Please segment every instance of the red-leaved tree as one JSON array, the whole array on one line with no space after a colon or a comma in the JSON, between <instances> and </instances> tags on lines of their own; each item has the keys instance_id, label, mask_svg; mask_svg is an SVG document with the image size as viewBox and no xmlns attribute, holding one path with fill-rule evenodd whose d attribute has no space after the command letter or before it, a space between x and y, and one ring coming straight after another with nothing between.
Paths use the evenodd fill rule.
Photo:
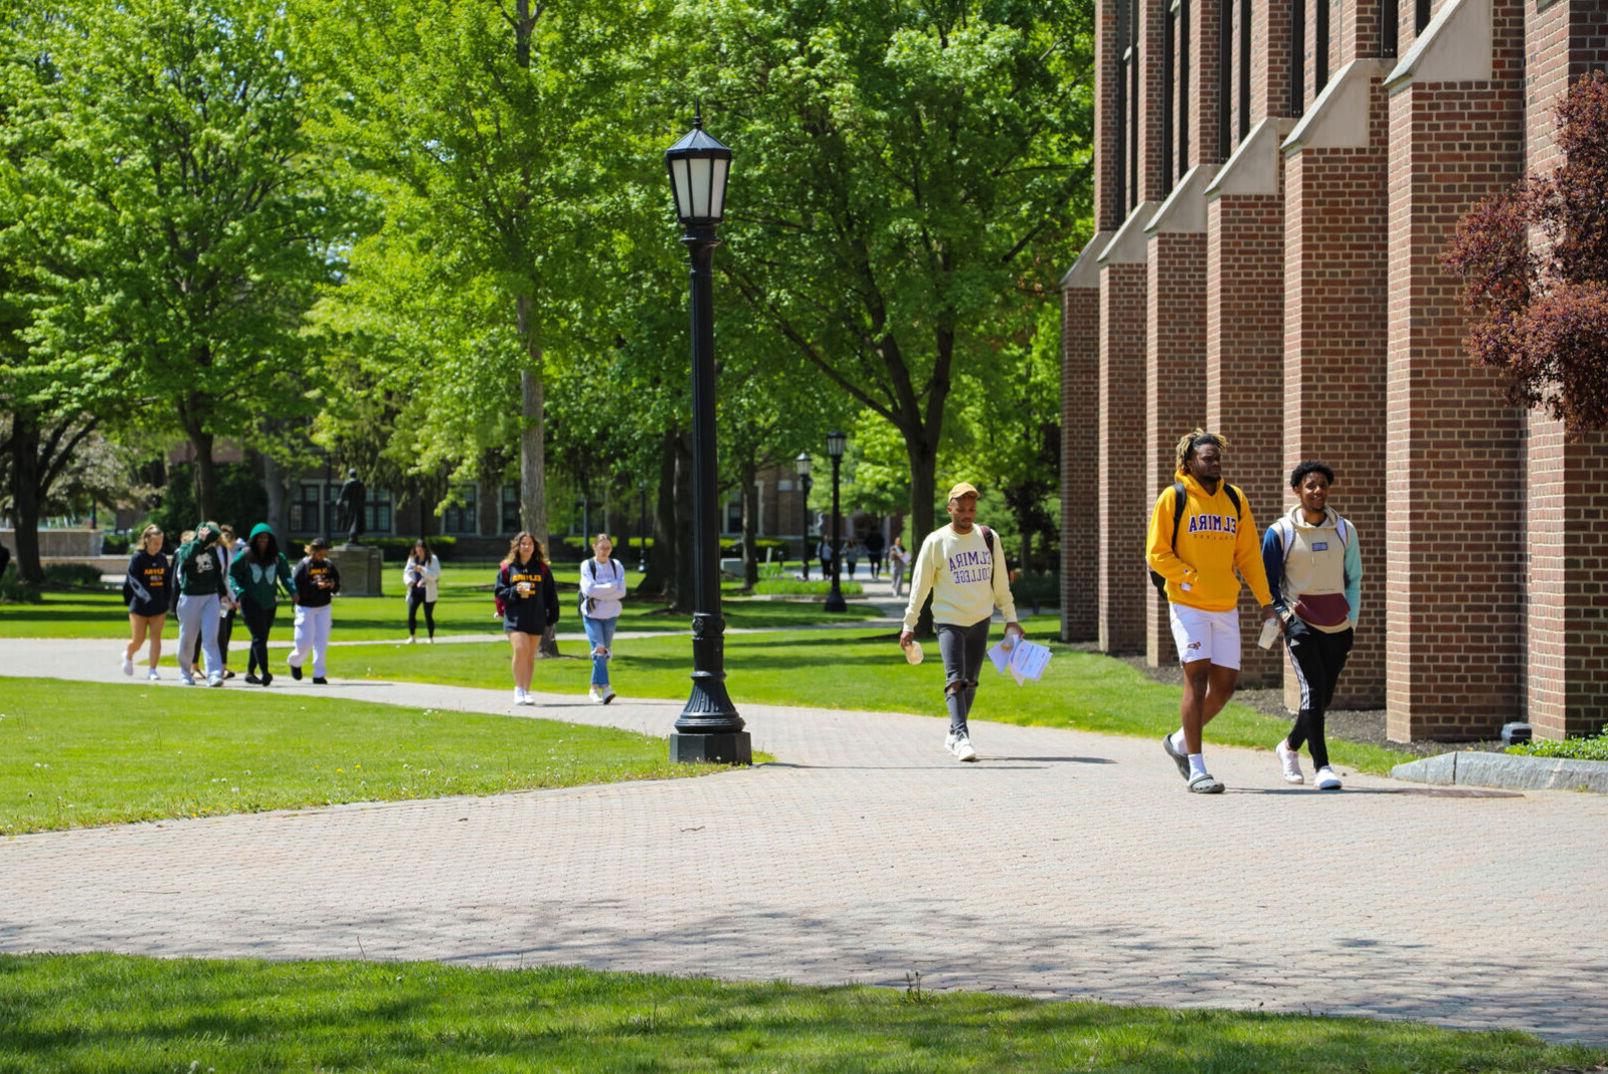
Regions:
<instances>
[{"instance_id":1,"label":"red-leaved tree","mask_svg":"<svg viewBox=\"0 0 1608 1074\"><path fill-rule=\"evenodd\" d=\"M1608 79L1601 70L1577 79L1556 111L1557 141L1564 160L1549 176L1532 176L1509 191L1480 203L1461 220L1444 261L1464 282L1464 302L1473 319L1467 343L1474 358L1507 373L1512 399L1561 419L1571 436L1608 427Z\"/></svg>"}]
</instances>

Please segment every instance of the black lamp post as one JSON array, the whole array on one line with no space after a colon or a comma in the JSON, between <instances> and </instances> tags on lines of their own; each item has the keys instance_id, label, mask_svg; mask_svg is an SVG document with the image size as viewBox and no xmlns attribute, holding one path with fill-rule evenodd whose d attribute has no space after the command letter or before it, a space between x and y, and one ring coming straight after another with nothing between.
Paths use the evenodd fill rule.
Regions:
<instances>
[{"instance_id":1,"label":"black lamp post","mask_svg":"<svg viewBox=\"0 0 1608 1074\"><path fill-rule=\"evenodd\" d=\"M842 548L841 543L841 521L839 500L840 484L840 467L846 444L846 434L842 432L832 432L828 434L828 453L832 463L832 551L832 587L823 608L829 612L847 612L847 607L840 588Z\"/></svg>"},{"instance_id":2,"label":"black lamp post","mask_svg":"<svg viewBox=\"0 0 1608 1074\"><path fill-rule=\"evenodd\" d=\"M682 240L690 256L691 320L694 589L692 692L670 738L670 758L677 762L751 763L751 738L726 691L723 666L723 619L720 612L719 573L719 521L717 515L715 380L712 290L712 255L717 244L716 228L722 217L731 150L703 131L700 108L692 131L665 152L678 219L685 228Z\"/></svg>"},{"instance_id":3,"label":"black lamp post","mask_svg":"<svg viewBox=\"0 0 1608 1074\"><path fill-rule=\"evenodd\" d=\"M812 487L812 479L810 475L812 459L807 452L800 452L795 461L795 468L799 481L801 512L801 552L802 576L805 581L809 581L809 572L811 553L809 545L810 529L808 511L808 497Z\"/></svg>"}]
</instances>

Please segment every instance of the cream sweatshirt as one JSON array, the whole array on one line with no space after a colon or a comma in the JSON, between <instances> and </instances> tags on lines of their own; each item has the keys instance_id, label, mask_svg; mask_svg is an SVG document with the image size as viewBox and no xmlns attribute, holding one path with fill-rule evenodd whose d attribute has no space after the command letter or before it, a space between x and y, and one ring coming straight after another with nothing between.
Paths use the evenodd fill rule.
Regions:
<instances>
[{"instance_id":1,"label":"cream sweatshirt","mask_svg":"<svg viewBox=\"0 0 1608 1074\"><path fill-rule=\"evenodd\" d=\"M1003 554L996 565L979 526L974 524L967 534L958 534L950 524L930 533L921 546L912 572L910 595L903 622L904 629L913 630L929 591L933 594L933 614L935 623L970 626L989 618L997 605L1007 622L1015 622L1017 617ZM994 537L995 550L1002 552L998 533Z\"/></svg>"}]
</instances>

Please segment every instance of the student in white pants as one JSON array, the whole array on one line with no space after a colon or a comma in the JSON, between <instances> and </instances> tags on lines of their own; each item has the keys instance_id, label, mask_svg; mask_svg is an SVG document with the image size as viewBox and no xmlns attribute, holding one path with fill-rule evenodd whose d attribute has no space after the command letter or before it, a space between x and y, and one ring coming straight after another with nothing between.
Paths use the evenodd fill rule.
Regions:
<instances>
[{"instance_id":1,"label":"student in white pants","mask_svg":"<svg viewBox=\"0 0 1608 1074\"><path fill-rule=\"evenodd\" d=\"M292 574L292 581L297 597L294 619L294 647L288 658L292 677L299 681L302 677L304 663L310 653L313 663L313 683L320 685L326 684L326 657L331 628L331 601L340 589L339 571L327 558L328 542L320 536L306 546L307 557L298 563Z\"/></svg>"}]
</instances>

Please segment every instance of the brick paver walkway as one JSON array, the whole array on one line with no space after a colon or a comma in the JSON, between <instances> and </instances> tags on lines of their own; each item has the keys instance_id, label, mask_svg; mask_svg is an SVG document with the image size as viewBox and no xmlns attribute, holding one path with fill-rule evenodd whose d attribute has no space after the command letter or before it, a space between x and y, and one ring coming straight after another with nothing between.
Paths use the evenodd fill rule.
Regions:
<instances>
[{"instance_id":1,"label":"brick paver walkway","mask_svg":"<svg viewBox=\"0 0 1608 1074\"><path fill-rule=\"evenodd\" d=\"M1608 1044L1608 798L1571 794L1438 791L1353 775L1340 795L1282 786L1271 754L1218 748L1209 755L1229 794L1191 798L1156 742L1057 730L975 724L982 764L956 765L941 748L943 723L921 717L744 706L756 744L780 763L709 778L242 816L32 835L0 842L0 950L445 960L510 966L539 963L808 982L901 985L916 971L926 988L969 988L1175 1006L1218 1006L1414 1018L1455 1026L1504 1026ZM438 708L531 714L667 734L680 703L622 701L605 709L554 696L534 710L509 708L506 693L402 684L333 683L323 694ZM103 679L106 642L0 640L0 673Z\"/></svg>"}]
</instances>

